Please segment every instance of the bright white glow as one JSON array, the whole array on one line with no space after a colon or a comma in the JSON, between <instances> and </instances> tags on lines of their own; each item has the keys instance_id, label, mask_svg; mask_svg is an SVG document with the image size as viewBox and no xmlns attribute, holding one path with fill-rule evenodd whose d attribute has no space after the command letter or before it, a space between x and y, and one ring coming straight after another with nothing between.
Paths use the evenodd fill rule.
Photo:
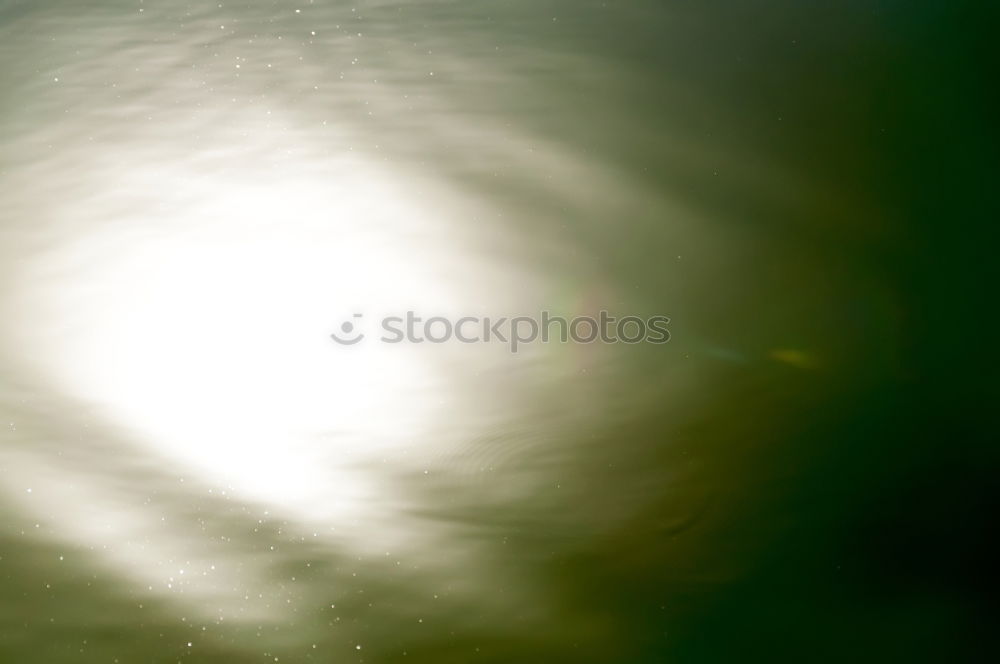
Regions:
<instances>
[{"instance_id":1,"label":"bright white glow","mask_svg":"<svg viewBox=\"0 0 1000 664\"><path fill-rule=\"evenodd\" d=\"M49 256L48 265L71 272L58 277L59 286L28 305L36 308L33 345L43 351L37 358L71 394L99 407L134 439L198 472L203 480L309 520L356 520L390 496L357 467L382 458L390 449L403 455L431 424L448 379L426 354L376 342L340 347L327 336L355 312L365 313L369 336L377 336L376 320L384 313L415 307L444 313L456 309L455 275L468 272L456 250L449 250L441 224L420 209L413 197L387 174L353 157L319 167L308 161L284 164L274 176L230 159L224 169L201 173L187 165L136 167L115 183L117 192L157 192L152 202L130 210L125 195L110 218L85 225L90 235L70 238Z\"/></svg>"}]
</instances>

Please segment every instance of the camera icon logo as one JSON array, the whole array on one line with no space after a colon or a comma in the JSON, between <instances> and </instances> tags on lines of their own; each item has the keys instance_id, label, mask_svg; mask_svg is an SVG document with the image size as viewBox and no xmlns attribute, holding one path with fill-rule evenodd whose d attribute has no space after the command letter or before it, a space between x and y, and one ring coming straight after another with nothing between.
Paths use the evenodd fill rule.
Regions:
<instances>
[{"instance_id":1,"label":"camera icon logo","mask_svg":"<svg viewBox=\"0 0 1000 664\"><path fill-rule=\"evenodd\" d=\"M355 336L350 336L355 330L355 324L349 320L343 322L340 327L341 332L348 336L342 337L336 333L331 333L331 338L340 345L353 345L358 343L365 338L364 333L359 333ZM355 313L352 317L356 319L362 317L362 313Z\"/></svg>"}]
</instances>

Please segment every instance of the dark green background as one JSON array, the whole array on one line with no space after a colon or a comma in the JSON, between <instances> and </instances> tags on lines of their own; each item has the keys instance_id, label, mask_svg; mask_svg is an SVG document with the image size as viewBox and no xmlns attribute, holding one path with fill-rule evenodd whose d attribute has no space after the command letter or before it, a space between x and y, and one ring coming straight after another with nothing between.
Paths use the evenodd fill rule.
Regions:
<instances>
[{"instance_id":1,"label":"dark green background","mask_svg":"<svg viewBox=\"0 0 1000 664\"><path fill-rule=\"evenodd\" d=\"M568 453L547 456L543 445L519 455L519 422L494 437L511 474L530 466L566 489L495 504L452 488L400 478L428 509L421 517L453 526L446 548L474 543L503 575L481 584L480 601L434 602L418 573L284 539L279 521L256 532L246 515L153 490L165 514L224 533L243 551L274 553L273 582L297 602L278 625L198 623L99 564L99 552L36 535L35 520L0 501L0 662L323 661L502 662L989 661L995 648L997 465L993 347L997 147L994 55L998 12L987 2L613 2L525 1L358 3L372 37L414 46L372 51L369 67L390 86L421 87L413 60L426 46L463 67L432 90L449 104L408 116L383 117L359 143L387 142L399 163L429 169L452 185L494 202L531 256L537 238L571 237L595 256L570 277L552 267L553 292L574 296L590 270L631 295L632 310L671 314L673 339L668 349L639 347L622 352L615 390L629 407L609 406L606 420ZM208 24L239 19L239 31L279 30L284 5L248 1L217 9L176 2L146 4L146 23L134 22L135 3L3 2L0 6L0 146L73 120L82 99L114 110L131 102L81 89L64 99L30 82L82 42L110 56L136 41L184 61L189 37L206 27L183 28L189 9ZM536 135L603 165L638 193L632 198L612 183L585 183L560 195L533 186L545 174L500 163L441 137L411 138L436 122L474 124L483 118ZM9 370L0 393L3 417L47 425L76 421L73 403L22 398L38 386ZM4 179L26 171L37 155L0 147ZM535 600L496 609L506 578L531 587ZM586 527L606 506L639 494L640 508L617 511L610 528ZM316 3L320 27L346 20L349 4ZM322 111L263 78L257 84L293 99L304 124ZM331 584L350 589L333 619L324 590ZM0 220L6 234L29 222L10 207ZM802 349L802 362L774 360L779 348ZM614 202L595 213L576 194ZM347 91L342 115L362 114ZM455 568L455 583L481 572ZM671 381L682 371L697 378L679 386ZM101 72L100 58L79 70Z\"/></svg>"}]
</instances>

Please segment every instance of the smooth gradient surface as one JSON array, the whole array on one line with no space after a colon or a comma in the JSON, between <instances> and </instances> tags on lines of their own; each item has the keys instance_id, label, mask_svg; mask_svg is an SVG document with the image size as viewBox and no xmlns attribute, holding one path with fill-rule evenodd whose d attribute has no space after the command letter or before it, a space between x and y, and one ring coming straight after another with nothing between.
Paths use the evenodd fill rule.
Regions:
<instances>
[{"instance_id":1,"label":"smooth gradient surface","mask_svg":"<svg viewBox=\"0 0 1000 664\"><path fill-rule=\"evenodd\" d=\"M977 363L993 206L982 187L995 179L996 138L979 54L990 22L962 3L932 8L904 3L481 1L250 2L0 2L0 660L14 662L521 662L972 661L985 643L991 552L984 530L996 507L995 452L982 419L996 387ZM669 315L670 344L531 344L514 355L503 344L381 344L372 338L379 318L411 310L427 316ZM330 341L347 320L369 335L355 347Z\"/></svg>"}]
</instances>

